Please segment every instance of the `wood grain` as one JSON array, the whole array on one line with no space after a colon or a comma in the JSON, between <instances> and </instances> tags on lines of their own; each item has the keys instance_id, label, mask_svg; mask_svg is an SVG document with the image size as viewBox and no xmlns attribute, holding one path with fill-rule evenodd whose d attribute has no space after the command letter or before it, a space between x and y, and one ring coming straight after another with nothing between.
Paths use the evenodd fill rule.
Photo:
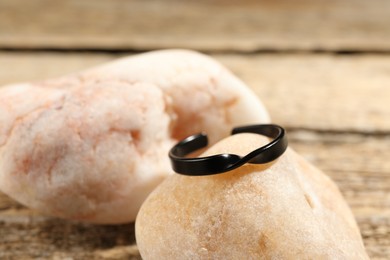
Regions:
<instances>
[{"instance_id":1,"label":"wood grain","mask_svg":"<svg viewBox=\"0 0 390 260\"><path fill-rule=\"evenodd\" d=\"M249 85L263 101L270 112L274 121L293 128L305 128L326 131L356 132L378 134L386 134L390 128L390 105L390 91L388 87L390 80L390 56L366 55L352 56L314 55L252 55L248 56L230 55L216 56L220 61L226 65Z\"/></svg>"},{"instance_id":2,"label":"wood grain","mask_svg":"<svg viewBox=\"0 0 390 260\"><path fill-rule=\"evenodd\" d=\"M385 135L390 134L390 87L390 56L372 55L360 55L354 56L314 54L266 55L259 54L255 55L221 54L213 56L230 69L250 86L266 105L274 121L289 128L309 129L319 131L350 132L356 132L364 134ZM64 53L43 53L39 54L29 53L19 54L0 52L0 85L13 82L46 78L62 75L108 61L124 55Z\"/></svg>"},{"instance_id":3,"label":"wood grain","mask_svg":"<svg viewBox=\"0 0 390 260\"><path fill-rule=\"evenodd\" d=\"M112 50L147 50L159 48L190 48L206 51L235 51L248 52L269 50L338 51L390 51L390 2L385 0L368 1L364 0L339 0L257 1L253 0L235 1L231 0L193 1L168 0L164 1L122 0L66 0L62 1L42 0L0 0L0 48L23 49L29 48L38 49L89 49Z\"/></svg>"},{"instance_id":4,"label":"wood grain","mask_svg":"<svg viewBox=\"0 0 390 260\"><path fill-rule=\"evenodd\" d=\"M0 258L3 259L141 259L138 251L135 245L134 224L130 224L113 226L101 226L79 223L74 223L69 221L47 217L26 208L13 208L6 210L0 210ZM6 197L2 193L0 197Z\"/></svg>"}]
</instances>

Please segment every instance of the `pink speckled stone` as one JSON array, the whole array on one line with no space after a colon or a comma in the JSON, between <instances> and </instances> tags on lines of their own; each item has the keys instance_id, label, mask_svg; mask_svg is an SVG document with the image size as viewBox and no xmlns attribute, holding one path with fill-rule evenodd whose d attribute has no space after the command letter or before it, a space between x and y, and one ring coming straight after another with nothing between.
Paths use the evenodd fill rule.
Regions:
<instances>
[{"instance_id":1,"label":"pink speckled stone","mask_svg":"<svg viewBox=\"0 0 390 260\"><path fill-rule=\"evenodd\" d=\"M245 85L217 62L202 54L181 50L171 50L148 53L118 60L86 71L55 79L38 82L9 85L0 88L0 189L11 197L28 206L54 216L97 223L120 223L134 221L140 206L148 194L165 178L172 173L167 155L169 148L179 139L199 131L207 131L213 143L227 134L234 125L269 122L268 115L261 103Z\"/></svg>"}]
</instances>

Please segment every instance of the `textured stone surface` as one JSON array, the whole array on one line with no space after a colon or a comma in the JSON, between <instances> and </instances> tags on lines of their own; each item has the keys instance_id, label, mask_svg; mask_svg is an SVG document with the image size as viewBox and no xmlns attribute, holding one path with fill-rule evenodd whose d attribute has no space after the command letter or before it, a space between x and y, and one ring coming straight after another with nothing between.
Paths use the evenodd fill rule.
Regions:
<instances>
[{"instance_id":1,"label":"textured stone surface","mask_svg":"<svg viewBox=\"0 0 390 260\"><path fill-rule=\"evenodd\" d=\"M145 198L171 171L167 155L168 151L176 141L195 132L208 131L212 143L227 135L234 125L268 122L268 115L259 100L245 85L224 68L208 57L190 51L162 51L124 59L86 71L68 76L39 82L16 84L0 88L0 189L23 204L55 216L98 223L122 223L134 221L139 208Z\"/></svg>"},{"instance_id":2,"label":"textured stone surface","mask_svg":"<svg viewBox=\"0 0 390 260\"><path fill-rule=\"evenodd\" d=\"M253 165L247 164L239 168L220 175L196 177L183 176L178 174L170 176L150 195L141 208L136 221L136 237L141 256L145 259L302 259L338 258L349 259L368 259L357 225L350 210L335 184L330 179L290 149L282 157L273 163L265 165ZM251 134L240 134L225 139L211 147L204 155L210 155L224 152L244 155L267 142L261 137Z\"/></svg>"}]
</instances>

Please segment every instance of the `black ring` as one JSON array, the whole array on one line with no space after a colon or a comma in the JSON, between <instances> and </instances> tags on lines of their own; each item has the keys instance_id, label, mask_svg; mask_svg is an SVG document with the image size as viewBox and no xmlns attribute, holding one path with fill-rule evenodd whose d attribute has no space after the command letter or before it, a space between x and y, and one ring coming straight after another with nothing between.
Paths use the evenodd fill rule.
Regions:
<instances>
[{"instance_id":1,"label":"black ring","mask_svg":"<svg viewBox=\"0 0 390 260\"><path fill-rule=\"evenodd\" d=\"M210 156L194 158L185 158L185 156L195 151L208 145L208 139L206 134L201 133L190 136L181 141L170 150L169 155L173 170L179 174L195 176L200 176L217 174L229 171L239 167L246 163L259 164L264 164L273 161L282 155L287 148L288 144L284 129L280 126L272 124L263 124L259 125L254 125L238 127L232 130L232 135L245 132L258 134L273 138L271 142L266 145L256 149L243 157L235 154L219 154Z\"/></svg>"}]
</instances>

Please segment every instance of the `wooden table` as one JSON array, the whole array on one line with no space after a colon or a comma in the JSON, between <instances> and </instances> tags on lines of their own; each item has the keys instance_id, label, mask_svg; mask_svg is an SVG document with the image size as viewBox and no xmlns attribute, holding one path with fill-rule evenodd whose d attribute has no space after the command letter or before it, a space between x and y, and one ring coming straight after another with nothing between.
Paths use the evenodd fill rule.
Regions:
<instances>
[{"instance_id":1,"label":"wooden table","mask_svg":"<svg viewBox=\"0 0 390 260\"><path fill-rule=\"evenodd\" d=\"M230 0L195 1L121 0L0 0L0 84L58 76L123 56L160 48L190 48L210 54L228 67L248 84L264 102L275 122L287 127L291 146L326 173L337 183L356 216L369 255L374 259L390 259L390 1L342 0L323 1L319 0L236 1ZM140 259L135 243L134 225L100 226L76 223L44 216L26 208L0 193L0 258L11 259Z\"/></svg>"}]
</instances>

